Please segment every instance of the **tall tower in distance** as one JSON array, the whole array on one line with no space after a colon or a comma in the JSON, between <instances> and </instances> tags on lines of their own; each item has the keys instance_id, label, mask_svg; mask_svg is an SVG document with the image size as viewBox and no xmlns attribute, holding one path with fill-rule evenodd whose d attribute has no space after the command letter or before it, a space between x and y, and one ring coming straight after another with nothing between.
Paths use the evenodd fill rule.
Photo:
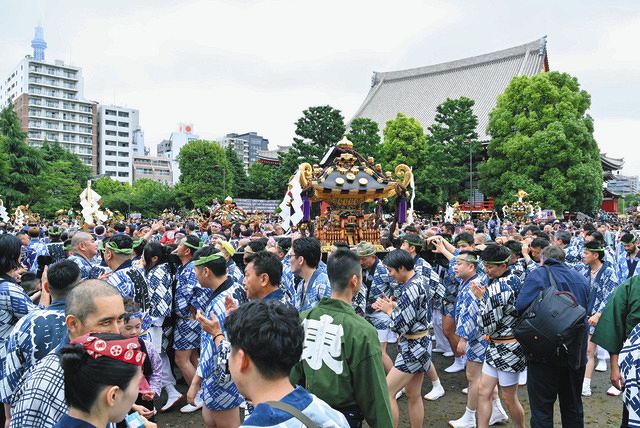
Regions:
<instances>
[{"instance_id":1,"label":"tall tower in distance","mask_svg":"<svg viewBox=\"0 0 640 428\"><path fill-rule=\"evenodd\" d=\"M35 36L31 42L31 46L34 51L34 60L39 61L44 61L45 57L44 52L47 47L47 44L44 39L44 32L42 26L38 25L35 29Z\"/></svg>"}]
</instances>

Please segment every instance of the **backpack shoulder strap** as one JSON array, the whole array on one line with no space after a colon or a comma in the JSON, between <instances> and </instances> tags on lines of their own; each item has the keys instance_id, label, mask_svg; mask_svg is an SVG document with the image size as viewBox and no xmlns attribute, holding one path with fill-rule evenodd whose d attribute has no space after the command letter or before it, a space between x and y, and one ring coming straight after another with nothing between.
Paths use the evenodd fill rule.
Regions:
<instances>
[{"instance_id":1,"label":"backpack shoulder strap","mask_svg":"<svg viewBox=\"0 0 640 428\"><path fill-rule=\"evenodd\" d=\"M321 426L313 421L301 411L295 407L287 403L280 401L269 401L264 404L267 404L274 408L284 411L303 423L307 428L321 428Z\"/></svg>"},{"instance_id":2,"label":"backpack shoulder strap","mask_svg":"<svg viewBox=\"0 0 640 428\"><path fill-rule=\"evenodd\" d=\"M551 287L556 288L554 289L558 290L557 284L553 275L550 268L548 266L544 265L543 264L543 268L547 271Z\"/></svg>"}]
</instances>

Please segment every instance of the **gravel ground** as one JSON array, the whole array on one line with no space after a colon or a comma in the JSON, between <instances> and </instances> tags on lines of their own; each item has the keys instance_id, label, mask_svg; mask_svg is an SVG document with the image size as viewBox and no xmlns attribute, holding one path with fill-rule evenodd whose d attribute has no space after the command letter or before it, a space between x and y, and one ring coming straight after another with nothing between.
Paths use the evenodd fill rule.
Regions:
<instances>
[{"instance_id":1,"label":"gravel ground","mask_svg":"<svg viewBox=\"0 0 640 428\"><path fill-rule=\"evenodd\" d=\"M425 402L425 416L424 427L447 427L447 420L459 418L463 414L466 403L466 396L460 392L466 385L466 380L463 372L452 374L445 373L443 369L452 363L453 358L445 358L438 354L434 354L434 360L442 383L446 391L445 396L435 402ZM606 391L609 387L609 373L594 372L594 377L592 381L592 396L583 399L585 414L585 427L619 427L622 408L622 403L620 397L610 397L606 395ZM204 426L199 412L188 415L182 414L177 410L164 414L159 414L157 420L159 427L199 427ZM401 398L399 402L401 417L400 427L409 427L406 398ZM519 389L519 396L525 410L527 426L530 418L529 406L526 387ZM555 426L561 426L558 405L556 404ZM426 379L423 388L423 394L428 393L431 388L431 383ZM500 425L503 427L512 427L511 423ZM179 389L186 390L185 385L178 385ZM163 403L165 399L163 396L159 402Z\"/></svg>"}]
</instances>

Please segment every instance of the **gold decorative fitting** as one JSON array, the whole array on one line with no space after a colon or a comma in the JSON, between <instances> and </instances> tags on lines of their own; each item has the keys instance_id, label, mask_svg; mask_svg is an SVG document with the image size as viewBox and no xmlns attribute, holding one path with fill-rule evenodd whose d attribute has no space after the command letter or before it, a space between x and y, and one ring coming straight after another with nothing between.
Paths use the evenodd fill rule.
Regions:
<instances>
[{"instance_id":1,"label":"gold decorative fitting","mask_svg":"<svg viewBox=\"0 0 640 428\"><path fill-rule=\"evenodd\" d=\"M378 177L377 182L381 184L384 183L384 179L383 178L379 178Z\"/></svg>"},{"instance_id":2,"label":"gold decorative fitting","mask_svg":"<svg viewBox=\"0 0 640 428\"><path fill-rule=\"evenodd\" d=\"M373 164L374 162L374 158L371 156L370 155L367 159L368 163Z\"/></svg>"},{"instance_id":3,"label":"gold decorative fitting","mask_svg":"<svg viewBox=\"0 0 640 428\"><path fill-rule=\"evenodd\" d=\"M374 175L374 171L373 170L369 168L365 168L364 171L366 173L369 175L373 176Z\"/></svg>"},{"instance_id":4,"label":"gold decorative fitting","mask_svg":"<svg viewBox=\"0 0 640 428\"><path fill-rule=\"evenodd\" d=\"M337 144L338 147L353 148L353 143L349 140L348 140L346 136L343 136L343 137Z\"/></svg>"},{"instance_id":5,"label":"gold decorative fitting","mask_svg":"<svg viewBox=\"0 0 640 428\"><path fill-rule=\"evenodd\" d=\"M362 186L366 186L368 182L369 181L365 178L363 177L359 179L359 184Z\"/></svg>"},{"instance_id":6,"label":"gold decorative fitting","mask_svg":"<svg viewBox=\"0 0 640 428\"><path fill-rule=\"evenodd\" d=\"M355 176L353 173L349 173L345 175L347 176L346 177L348 181L352 181L355 180L356 177Z\"/></svg>"},{"instance_id":7,"label":"gold decorative fitting","mask_svg":"<svg viewBox=\"0 0 640 428\"><path fill-rule=\"evenodd\" d=\"M344 185L345 181L343 178L339 177L337 178L336 179L336 185L340 186Z\"/></svg>"},{"instance_id":8,"label":"gold decorative fitting","mask_svg":"<svg viewBox=\"0 0 640 428\"><path fill-rule=\"evenodd\" d=\"M392 177L392 173L390 171L386 171L385 174L385 176L389 179L393 178Z\"/></svg>"},{"instance_id":9,"label":"gold decorative fitting","mask_svg":"<svg viewBox=\"0 0 640 428\"><path fill-rule=\"evenodd\" d=\"M379 163L375 165L375 167L376 171L381 172L382 172L381 163L380 165Z\"/></svg>"},{"instance_id":10,"label":"gold decorative fitting","mask_svg":"<svg viewBox=\"0 0 640 428\"><path fill-rule=\"evenodd\" d=\"M333 172L334 170L334 168L333 167L329 167L325 170L327 171L325 172L327 176Z\"/></svg>"}]
</instances>

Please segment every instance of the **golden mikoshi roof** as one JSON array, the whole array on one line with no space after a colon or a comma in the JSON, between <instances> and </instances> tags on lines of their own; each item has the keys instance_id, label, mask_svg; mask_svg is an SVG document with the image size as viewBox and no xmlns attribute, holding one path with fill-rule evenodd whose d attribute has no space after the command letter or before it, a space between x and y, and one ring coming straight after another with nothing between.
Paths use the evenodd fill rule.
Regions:
<instances>
[{"instance_id":1,"label":"golden mikoshi roof","mask_svg":"<svg viewBox=\"0 0 640 428\"><path fill-rule=\"evenodd\" d=\"M395 180L391 171L383 172L380 164L376 164L372 157L365 158L354 150L351 142L345 137L333 148L326 154L321 164L312 166L308 163L300 164L300 184L304 190L311 190L310 201L324 201L337 205L357 205L362 203L395 196L398 192L407 188L412 177L411 167L400 163L395 169Z\"/></svg>"}]
</instances>

